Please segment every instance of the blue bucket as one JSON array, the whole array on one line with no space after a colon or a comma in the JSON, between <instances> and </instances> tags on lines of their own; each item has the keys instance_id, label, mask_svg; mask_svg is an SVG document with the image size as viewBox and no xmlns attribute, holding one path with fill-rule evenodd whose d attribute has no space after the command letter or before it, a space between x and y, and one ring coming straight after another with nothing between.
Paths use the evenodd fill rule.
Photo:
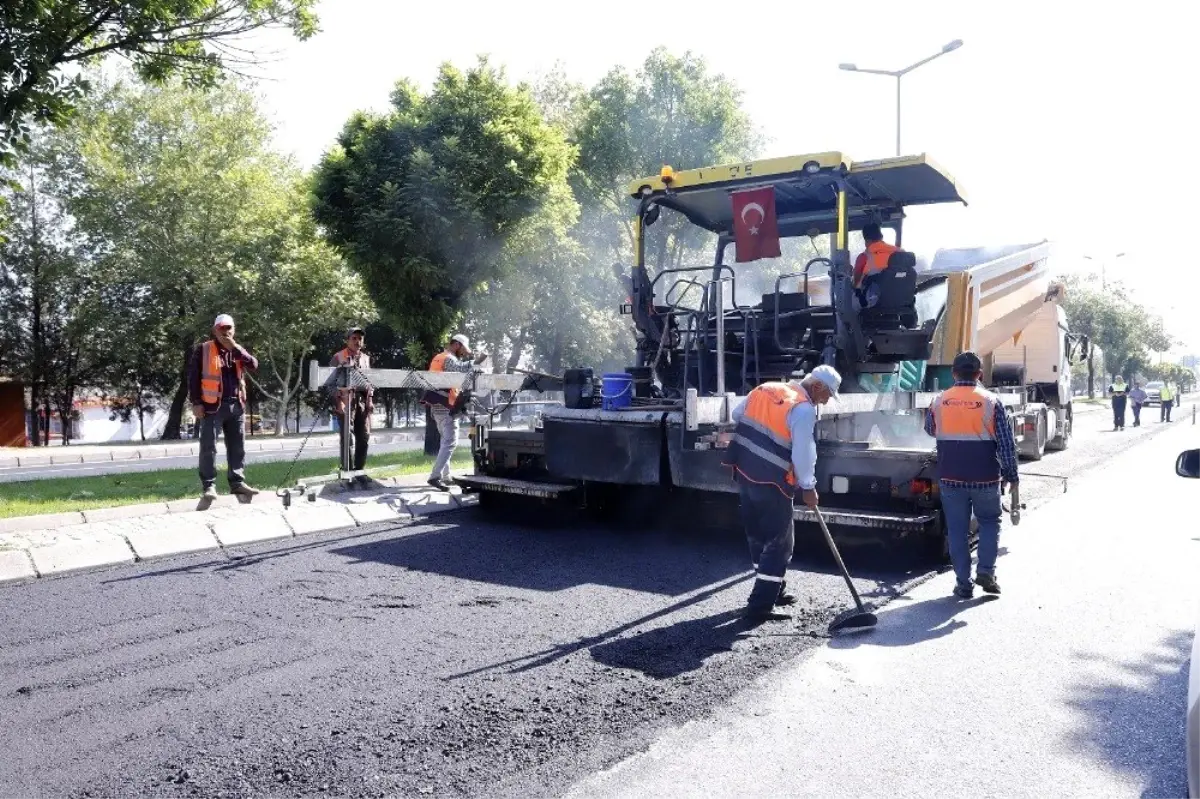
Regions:
<instances>
[{"instance_id":1,"label":"blue bucket","mask_svg":"<svg viewBox=\"0 0 1200 799\"><path fill-rule=\"evenodd\" d=\"M603 375L601 387L602 409L607 410L615 410L628 407L632 404L633 392L633 377L627 373L612 373Z\"/></svg>"}]
</instances>

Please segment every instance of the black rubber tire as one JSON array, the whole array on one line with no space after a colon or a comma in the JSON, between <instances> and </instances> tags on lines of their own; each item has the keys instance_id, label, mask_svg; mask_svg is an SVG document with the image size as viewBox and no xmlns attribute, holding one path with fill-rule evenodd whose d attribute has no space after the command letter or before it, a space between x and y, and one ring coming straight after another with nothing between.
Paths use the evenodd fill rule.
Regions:
<instances>
[{"instance_id":1,"label":"black rubber tire","mask_svg":"<svg viewBox=\"0 0 1200 799\"><path fill-rule=\"evenodd\" d=\"M1071 415L1069 414L1065 424L1063 432L1050 441L1046 445L1046 450L1056 452L1068 449L1070 440L1073 420Z\"/></svg>"},{"instance_id":2,"label":"black rubber tire","mask_svg":"<svg viewBox=\"0 0 1200 799\"><path fill-rule=\"evenodd\" d=\"M1047 446L1046 437L1046 420L1044 415L1039 414L1037 418L1036 433L1036 449L1027 453L1029 460L1034 461L1040 461L1043 457Z\"/></svg>"}]
</instances>

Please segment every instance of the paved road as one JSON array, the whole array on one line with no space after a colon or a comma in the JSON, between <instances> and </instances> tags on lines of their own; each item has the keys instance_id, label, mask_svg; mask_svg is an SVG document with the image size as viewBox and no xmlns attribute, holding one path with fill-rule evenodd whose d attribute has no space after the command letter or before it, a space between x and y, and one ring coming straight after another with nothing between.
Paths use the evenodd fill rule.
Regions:
<instances>
[{"instance_id":1,"label":"paved road","mask_svg":"<svg viewBox=\"0 0 1200 799\"><path fill-rule=\"evenodd\" d=\"M0 589L5 615L0 638L0 795L67 796L403 795L524 796L549 794L648 745L661 731L720 706L757 676L822 642L826 623L848 603L845 588L820 550L801 552L789 582L803 599L794 621L749 628L737 618L750 583L743 543L736 529L616 530L574 520L548 520L540 526L506 524L467 511L438 518L436 524L356 530L280 547L265 544L227 557L197 556ZM1163 427L1102 433L1103 414L1086 414L1071 450L1049 456L1032 470L1077 475L1097 462L1115 457ZM925 569L859 553L849 559L866 596L885 600L929 576ZM1032 510L1062 493L1056 481L1029 479L1025 497Z\"/></svg>"},{"instance_id":2,"label":"paved road","mask_svg":"<svg viewBox=\"0 0 1200 799\"><path fill-rule=\"evenodd\" d=\"M573 799L716 796L815 797L830 799L985 796L1031 799L1046 797L1186 797L1186 723L1189 661L1198 617L1196 571L1200 564L1197 529L1178 523L1198 497L1196 482L1173 475L1177 452L1200 443L1198 428L1187 425L1124 454L1106 469L1089 472L1065 497L1004 534L999 576L1004 596L959 601L949 596L954 575L940 574L884 609L872 634L842 636L812 655L781 667L705 719L662 735L648 750L583 781L568 794Z\"/></svg>"}]
</instances>

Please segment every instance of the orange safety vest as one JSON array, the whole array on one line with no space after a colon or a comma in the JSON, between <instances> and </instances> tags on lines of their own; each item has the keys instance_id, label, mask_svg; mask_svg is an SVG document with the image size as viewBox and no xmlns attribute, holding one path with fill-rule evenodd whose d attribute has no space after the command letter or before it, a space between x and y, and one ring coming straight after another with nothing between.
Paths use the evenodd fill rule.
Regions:
<instances>
[{"instance_id":1,"label":"orange safety vest","mask_svg":"<svg viewBox=\"0 0 1200 799\"><path fill-rule=\"evenodd\" d=\"M792 408L811 401L804 389L787 383L772 382L762 384L751 391L747 398L743 413L722 462L734 470L735 476L755 483L775 485L785 496L794 497L796 490L796 476L791 459L792 449L792 437L787 418Z\"/></svg>"},{"instance_id":2,"label":"orange safety vest","mask_svg":"<svg viewBox=\"0 0 1200 799\"><path fill-rule=\"evenodd\" d=\"M935 398L931 411L934 417L937 445L939 478L969 482L999 482L1001 475L996 443L995 414L998 399L980 386L962 385L947 389Z\"/></svg>"},{"instance_id":3,"label":"orange safety vest","mask_svg":"<svg viewBox=\"0 0 1200 799\"><path fill-rule=\"evenodd\" d=\"M367 355L360 349L357 356L353 353L347 347L335 354L333 361L334 365L340 366L351 364L359 368L363 368L361 365L361 357ZM351 388L338 389L341 394L349 394L357 390ZM361 392L365 389L357 389ZM372 393L366 389L368 394Z\"/></svg>"},{"instance_id":4,"label":"orange safety vest","mask_svg":"<svg viewBox=\"0 0 1200 799\"><path fill-rule=\"evenodd\" d=\"M220 348L216 341L209 340L203 345L200 383L202 403L209 405L219 405L221 400L222 385ZM244 405L246 395L242 363L234 359L234 363L238 384L238 396Z\"/></svg>"},{"instance_id":5,"label":"orange safety vest","mask_svg":"<svg viewBox=\"0 0 1200 799\"><path fill-rule=\"evenodd\" d=\"M439 391L426 391L422 401L423 403L431 405L439 405L452 408L454 405L458 394L457 390L449 389L448 398ZM445 362L449 355L445 352L441 352L434 356L430 363L428 371L437 372L445 372Z\"/></svg>"},{"instance_id":6,"label":"orange safety vest","mask_svg":"<svg viewBox=\"0 0 1200 799\"><path fill-rule=\"evenodd\" d=\"M861 286L866 277L883 271L887 268L889 257L900 249L881 240L868 245L865 250L866 262L865 268L855 285L856 288Z\"/></svg>"}]
</instances>

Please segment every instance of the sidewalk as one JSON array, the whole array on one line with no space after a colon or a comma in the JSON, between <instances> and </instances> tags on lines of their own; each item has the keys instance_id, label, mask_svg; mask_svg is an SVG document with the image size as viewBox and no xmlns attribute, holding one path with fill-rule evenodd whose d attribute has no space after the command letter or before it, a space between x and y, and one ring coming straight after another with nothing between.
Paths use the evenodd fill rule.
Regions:
<instances>
[{"instance_id":1,"label":"sidewalk","mask_svg":"<svg viewBox=\"0 0 1200 799\"><path fill-rule=\"evenodd\" d=\"M719 796L910 797L1187 796L1184 720L1189 655L1198 618L1200 531L1195 522L1200 483L1173 475L1177 453L1200 444L1200 432L1188 425L1157 438L1071 484L1069 494L1027 515L1019 527L1004 526L998 571L1003 597L952 600L953 573L943 573L885 607L875 631L838 639L772 672L706 718L665 733L650 749L575 785L570 797ZM787 635L786 621L771 629Z\"/></svg>"},{"instance_id":2,"label":"sidewalk","mask_svg":"<svg viewBox=\"0 0 1200 799\"><path fill-rule=\"evenodd\" d=\"M478 496L436 491L425 485L426 475L413 475L379 480L382 490L339 493L330 485L313 501L293 496L290 508L285 509L279 496L264 492L248 505L238 504L233 496L221 495L207 511L196 511L196 499L0 520L0 584L192 552L223 549L252 543L383 522L404 522L477 504Z\"/></svg>"},{"instance_id":3,"label":"sidewalk","mask_svg":"<svg viewBox=\"0 0 1200 799\"><path fill-rule=\"evenodd\" d=\"M0 448L0 468L103 462L123 460L198 455L199 441L194 438L176 441L153 441L133 443L53 445L48 447ZM293 450L304 438L303 434L277 437L254 437L246 439L246 452ZM424 428L405 430L383 430L371 435L371 444L386 444L409 441L423 441ZM305 448L334 448L338 446L338 434L329 432L314 432Z\"/></svg>"}]
</instances>

